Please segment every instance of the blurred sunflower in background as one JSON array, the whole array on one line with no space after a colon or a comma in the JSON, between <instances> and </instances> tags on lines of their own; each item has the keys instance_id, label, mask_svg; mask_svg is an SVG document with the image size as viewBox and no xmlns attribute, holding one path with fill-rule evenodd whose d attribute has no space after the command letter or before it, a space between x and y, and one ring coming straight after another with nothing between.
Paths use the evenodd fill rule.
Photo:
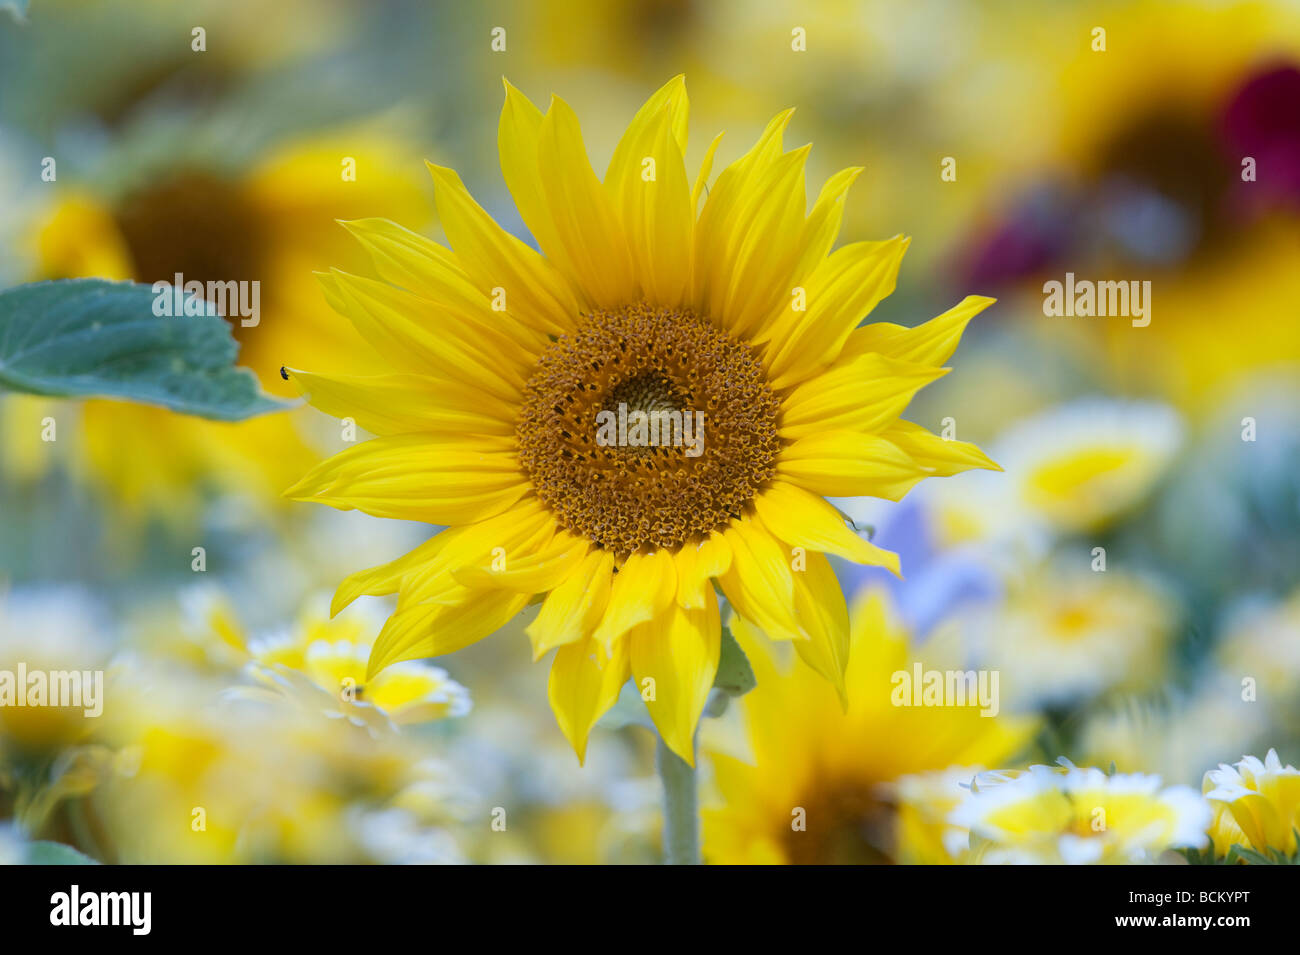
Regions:
<instances>
[{"instance_id":1,"label":"blurred sunflower in background","mask_svg":"<svg viewBox=\"0 0 1300 955\"><path fill-rule=\"evenodd\" d=\"M1038 173L1000 190L958 257L966 264L957 274L995 289L1020 290L1026 314L1038 313L1044 279L1063 279L1067 270L1088 279L1142 279L1151 281L1150 326L1134 330L1122 319L1054 319L1067 346L1087 351L1099 384L1131 393L1164 395L1198 417L1213 410L1229 388L1247 375L1300 363L1300 326L1277 303L1295 298L1297 278L1292 264L1300 251L1300 120L1286 106L1300 89L1300 13L1292 4L1215 4L1150 0L1133 4L1093 4L1059 10L1037 25L1037 70L1045 80L1031 96L1050 97L1057 107L1044 124L1045 150ZM1225 320L1243 332L1224 335Z\"/></svg>"},{"instance_id":2,"label":"blurred sunflower in background","mask_svg":"<svg viewBox=\"0 0 1300 955\"><path fill-rule=\"evenodd\" d=\"M754 665L758 686L740 701L750 750L745 759L718 752L711 755L721 807L705 811L705 848L709 861L727 864L848 864L898 862L925 863L945 861L945 819L905 812L918 804L914 797L922 773L944 771L950 779L970 780L980 770L1000 765L1029 746L1037 721L982 712L979 706L898 706L896 673L912 673L916 662L928 669L946 663L918 646L900 626L886 598L878 592L867 592L857 598L851 613L851 642L845 681L849 704L846 711L827 697L812 671L781 664L746 621L733 617L732 628Z\"/></svg>"},{"instance_id":3,"label":"blurred sunflower in background","mask_svg":"<svg viewBox=\"0 0 1300 955\"><path fill-rule=\"evenodd\" d=\"M168 154L156 165L136 163L131 181L62 187L46 213L31 225L30 240L35 251L33 278L100 277L144 282L246 283L257 292L240 299L250 313L227 316L240 346L240 363L253 370L268 393L287 393L278 369L290 359L327 367L356 366L364 344L347 323L333 318L310 274L314 267L345 258L351 250L338 240L334 219L364 210L398 212L421 220L429 208L427 197L393 172L402 167L405 147L372 131L359 129L285 143L245 170L224 169L206 157ZM320 442L298 416L270 415L239 423L203 421L152 407L91 399L71 413L78 424L63 431L74 440L73 461L130 518L160 517L182 527L193 521L205 483L245 495L262 509L278 499L278 492L315 458ZM21 398L6 416L6 426L35 448L51 401ZM111 174L117 161L108 157L103 166Z\"/></svg>"},{"instance_id":4,"label":"blurred sunflower in background","mask_svg":"<svg viewBox=\"0 0 1300 955\"><path fill-rule=\"evenodd\" d=\"M311 402L336 416L350 415L379 436L318 466L286 493L294 498L453 527L406 556L343 582L335 608L362 594L399 594L398 608L371 651L371 675L398 661L456 651L501 627L539 594L546 596L528 629L536 657L557 648L551 675L551 707L581 759L590 728L633 675L664 742L690 764L694 732L717 671L721 634L715 578L737 613L776 640L785 640L843 696L849 641L843 598L822 552L898 570L896 559L853 532L824 495L897 497L926 477L995 465L972 445L944 440L898 417L916 391L940 376L968 321L992 300L975 296L916 328L857 322L892 290L907 240L853 243L833 251L845 192L861 170L849 168L831 178L807 214L803 168L809 147L785 152L781 140L792 111L778 114L752 149L721 173L696 217L712 164L712 149L692 187L684 168L688 104L680 76L647 100L617 146L602 184L590 167L575 114L556 96L545 115L508 83L499 140L505 179L544 257L500 229L448 169L432 165L439 215L454 251L379 219L352 224L388 284L334 271L322 279L329 300L396 370L371 378L288 371ZM626 421L667 414L700 428L693 454L680 435L658 446L601 438L602 414ZM807 550L808 573L792 572L792 557Z\"/></svg>"}]
</instances>

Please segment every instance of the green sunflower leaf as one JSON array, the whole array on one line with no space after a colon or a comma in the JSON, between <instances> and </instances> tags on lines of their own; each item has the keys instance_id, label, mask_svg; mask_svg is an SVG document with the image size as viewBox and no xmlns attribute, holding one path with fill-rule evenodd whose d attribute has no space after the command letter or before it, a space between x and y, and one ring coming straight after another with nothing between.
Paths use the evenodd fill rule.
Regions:
<instances>
[{"instance_id":1,"label":"green sunflower leaf","mask_svg":"<svg viewBox=\"0 0 1300 955\"><path fill-rule=\"evenodd\" d=\"M756 687L756 677L745 654L728 629L724 627L721 633L721 650L719 663L713 686L732 697L742 696Z\"/></svg>"},{"instance_id":2,"label":"green sunflower leaf","mask_svg":"<svg viewBox=\"0 0 1300 955\"><path fill-rule=\"evenodd\" d=\"M188 298L186 311L198 313L172 317L155 315L155 294L149 285L93 279L72 279L23 285L0 291L0 389L60 397L109 397L155 405L182 413L231 422L291 406L262 394L253 373L234 364L238 348L226 321L207 303Z\"/></svg>"},{"instance_id":3,"label":"green sunflower leaf","mask_svg":"<svg viewBox=\"0 0 1300 955\"><path fill-rule=\"evenodd\" d=\"M27 844L24 859L26 865L98 865L95 860L71 847L60 843L48 841L35 841Z\"/></svg>"}]
</instances>

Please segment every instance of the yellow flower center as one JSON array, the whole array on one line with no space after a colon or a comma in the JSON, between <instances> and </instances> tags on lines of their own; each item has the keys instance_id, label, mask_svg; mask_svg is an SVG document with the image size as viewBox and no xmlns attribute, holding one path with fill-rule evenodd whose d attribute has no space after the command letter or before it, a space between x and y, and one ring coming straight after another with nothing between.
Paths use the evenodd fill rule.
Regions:
<instances>
[{"instance_id":1,"label":"yellow flower center","mask_svg":"<svg viewBox=\"0 0 1300 955\"><path fill-rule=\"evenodd\" d=\"M689 310L640 304L586 314L575 333L556 340L543 355L527 385L516 430L522 463L539 495L563 527L624 558L632 552L677 547L728 525L774 474L781 443L777 433L778 400L767 383L762 365L747 346L731 339Z\"/></svg>"}]
</instances>

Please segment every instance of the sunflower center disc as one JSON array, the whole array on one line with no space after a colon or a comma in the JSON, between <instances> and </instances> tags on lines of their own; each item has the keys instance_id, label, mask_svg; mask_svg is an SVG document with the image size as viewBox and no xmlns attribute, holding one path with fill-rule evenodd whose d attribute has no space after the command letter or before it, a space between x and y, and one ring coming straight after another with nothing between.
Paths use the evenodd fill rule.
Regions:
<instances>
[{"instance_id":1,"label":"sunflower center disc","mask_svg":"<svg viewBox=\"0 0 1300 955\"><path fill-rule=\"evenodd\" d=\"M761 364L748 347L729 338L689 310L637 305L585 315L576 331L555 341L540 359L527 385L516 430L521 461L539 496L568 532L587 537L621 559L633 552L678 547L726 526L773 476L781 443L777 433L778 400L768 385Z\"/></svg>"}]
</instances>

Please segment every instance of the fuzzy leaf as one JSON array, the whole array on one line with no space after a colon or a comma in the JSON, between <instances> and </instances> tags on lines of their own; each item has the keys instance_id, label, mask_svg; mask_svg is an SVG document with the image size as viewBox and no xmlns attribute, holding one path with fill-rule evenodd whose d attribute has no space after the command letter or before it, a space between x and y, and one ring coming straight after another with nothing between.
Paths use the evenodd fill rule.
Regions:
<instances>
[{"instance_id":1,"label":"fuzzy leaf","mask_svg":"<svg viewBox=\"0 0 1300 955\"><path fill-rule=\"evenodd\" d=\"M23 285L0 291L0 389L55 396L101 396L152 404L183 413L232 422L290 406L263 394L253 373L234 364L238 348L227 323L209 304L193 300L199 314L170 317L154 315L155 294L149 285L91 279L72 279Z\"/></svg>"}]
</instances>

